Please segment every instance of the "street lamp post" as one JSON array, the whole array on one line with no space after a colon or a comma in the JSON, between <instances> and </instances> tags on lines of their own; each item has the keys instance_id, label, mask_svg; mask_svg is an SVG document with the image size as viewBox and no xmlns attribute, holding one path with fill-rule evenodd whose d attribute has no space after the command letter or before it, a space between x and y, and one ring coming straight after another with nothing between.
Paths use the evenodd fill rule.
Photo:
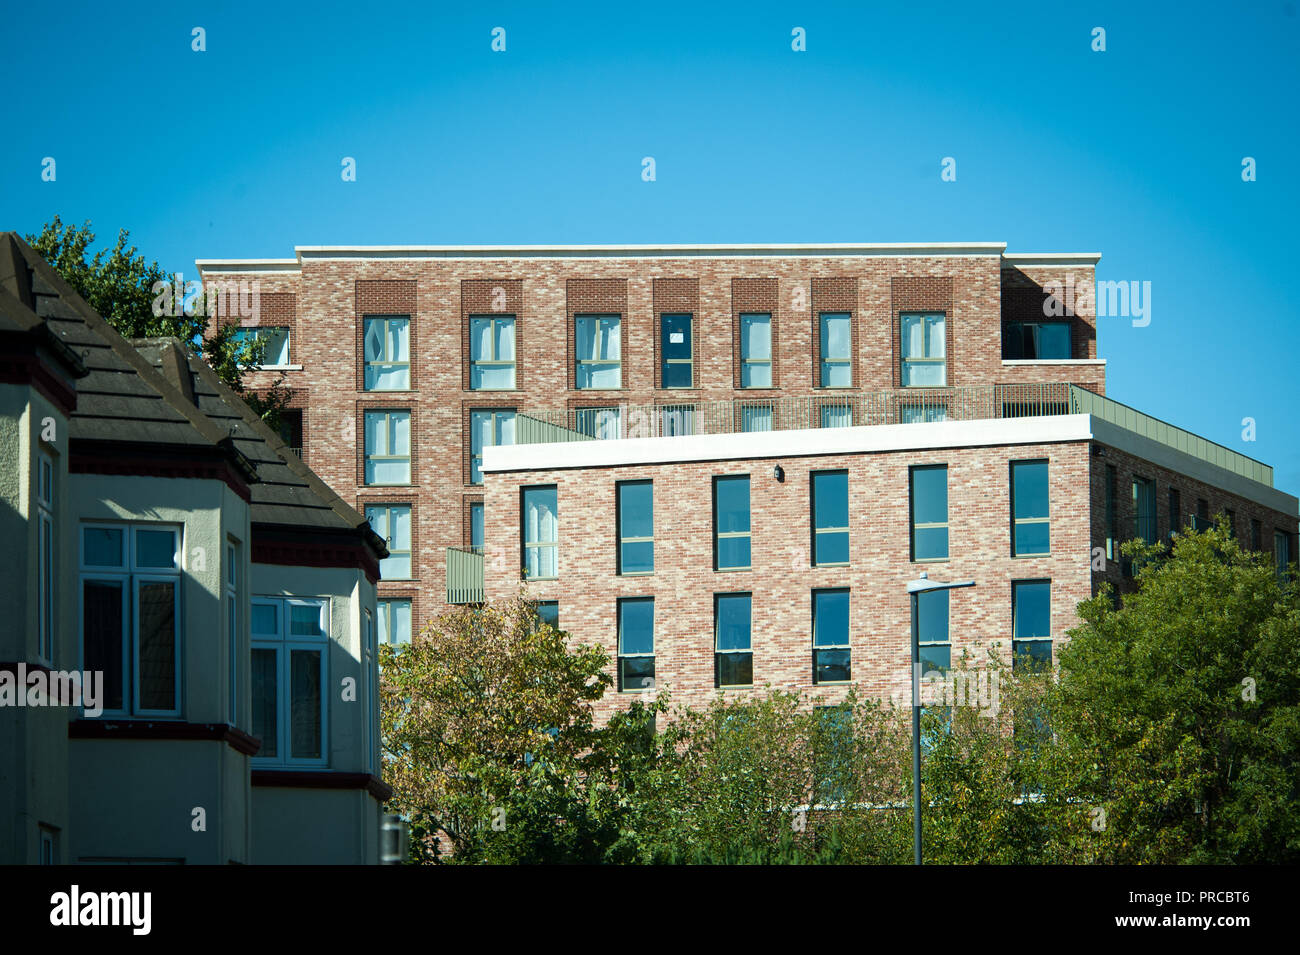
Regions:
<instances>
[{"instance_id":1,"label":"street lamp post","mask_svg":"<svg viewBox=\"0 0 1300 955\"><path fill-rule=\"evenodd\" d=\"M911 612L912 715L913 820L914 824L914 865L922 865L921 793L920 725L921 699L919 648L919 595L924 592L975 586L974 580L952 583L947 583L929 580L928 573L923 571L917 579L908 581L906 588L910 598Z\"/></svg>"}]
</instances>

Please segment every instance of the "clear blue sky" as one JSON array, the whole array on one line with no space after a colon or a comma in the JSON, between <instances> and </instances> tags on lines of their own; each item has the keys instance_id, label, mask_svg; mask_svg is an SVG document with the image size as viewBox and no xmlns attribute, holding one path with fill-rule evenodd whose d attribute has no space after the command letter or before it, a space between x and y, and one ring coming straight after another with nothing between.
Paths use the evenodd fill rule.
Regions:
<instances>
[{"instance_id":1,"label":"clear blue sky","mask_svg":"<svg viewBox=\"0 0 1300 955\"><path fill-rule=\"evenodd\" d=\"M282 4L264 1L131 5L9 5L0 35L0 66L9 81L8 124L0 155L0 228L31 232L57 212L67 221L91 220L103 241L125 225L145 255L193 278L195 257L290 257L296 244L641 242L1006 241L1010 250L1102 252L1098 277L1152 282L1151 325L1103 318L1098 338L1111 396L1275 466L1278 487L1300 492L1299 310L1295 297L1300 20L1294 0L1252 3L1086 4L1067 12L1050 3L942 4L623 4L506 5ZM957 182L940 181L940 159L957 158ZM357 158L357 182L340 180L341 157ZM190 51L194 26L207 29L207 52ZM641 181L643 156L656 157L657 182ZM491 30L506 28L506 53L491 52ZM1259 163L1256 183L1240 178L1245 155ZM57 160L57 182L40 181L45 156ZM1107 52L1089 48L1096 25L1107 30ZM795 26L807 30L807 52L790 50ZM1244 417L1257 420L1257 441L1242 441Z\"/></svg>"}]
</instances>

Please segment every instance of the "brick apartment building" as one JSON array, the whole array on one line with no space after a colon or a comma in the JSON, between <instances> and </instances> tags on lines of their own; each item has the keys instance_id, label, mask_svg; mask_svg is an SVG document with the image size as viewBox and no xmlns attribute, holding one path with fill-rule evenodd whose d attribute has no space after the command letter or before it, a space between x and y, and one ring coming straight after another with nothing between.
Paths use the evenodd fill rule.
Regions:
<instances>
[{"instance_id":1,"label":"brick apartment building","mask_svg":"<svg viewBox=\"0 0 1300 955\"><path fill-rule=\"evenodd\" d=\"M976 589L951 596L953 643L1006 637L1041 655L1073 622L1073 606L1105 579L1124 580L1115 542L1233 513L1243 540L1284 560L1295 555L1296 499L1273 489L1269 467L1108 400L1089 295L1062 310L1058 288L1092 289L1097 255L1013 255L1000 243L922 245L298 248L292 260L199 261L204 283L255 282L259 309L240 321L268 339L270 363L257 384L283 373L295 396L286 438L342 498L367 515L389 546L379 586L381 635L396 642L446 606L515 592L528 563L530 587L579 639L606 643L628 687L672 684L691 698L747 673L752 682L813 687L819 671L883 691L908 641L903 582L925 568L946 579L974 577ZM812 481L821 472L822 498L846 523L815 526ZM720 626L734 643L748 630L752 650L715 653ZM843 560L817 560L816 540L845 541ZM635 564L653 550L653 573L621 568L623 552ZM814 639L813 603L835 630ZM1025 624L1018 632L1011 621L1014 588ZM1021 514L1011 517L1011 485L1019 481ZM624 482L652 482L649 490L620 491ZM1096 546L1112 556L1094 571ZM647 640L647 598L655 601Z\"/></svg>"}]
</instances>

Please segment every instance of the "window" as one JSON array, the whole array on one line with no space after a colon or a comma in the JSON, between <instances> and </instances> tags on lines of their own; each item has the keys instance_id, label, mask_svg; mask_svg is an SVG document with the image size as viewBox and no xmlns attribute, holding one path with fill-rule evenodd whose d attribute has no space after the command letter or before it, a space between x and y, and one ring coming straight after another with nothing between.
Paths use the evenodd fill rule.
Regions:
<instances>
[{"instance_id":1,"label":"window","mask_svg":"<svg viewBox=\"0 0 1300 955\"><path fill-rule=\"evenodd\" d=\"M951 667L951 649L949 623L949 590L920 591L916 596L917 625L920 670L923 677L932 673L943 674Z\"/></svg>"},{"instance_id":2,"label":"window","mask_svg":"<svg viewBox=\"0 0 1300 955\"><path fill-rule=\"evenodd\" d=\"M753 685L753 659L751 639L751 594L720 594L715 596L715 685L719 687L748 686Z\"/></svg>"},{"instance_id":3,"label":"window","mask_svg":"<svg viewBox=\"0 0 1300 955\"><path fill-rule=\"evenodd\" d=\"M83 669L104 672L104 712L117 715L180 716L180 528L152 525L93 525L82 526L81 581Z\"/></svg>"},{"instance_id":4,"label":"window","mask_svg":"<svg viewBox=\"0 0 1300 955\"><path fill-rule=\"evenodd\" d=\"M821 428L851 427L853 423L852 408L851 404L823 404L820 410Z\"/></svg>"},{"instance_id":5,"label":"window","mask_svg":"<svg viewBox=\"0 0 1300 955\"><path fill-rule=\"evenodd\" d=\"M849 590L845 589L813 590L813 675L815 684L847 682L851 679L851 655L849 635Z\"/></svg>"},{"instance_id":6,"label":"window","mask_svg":"<svg viewBox=\"0 0 1300 955\"><path fill-rule=\"evenodd\" d=\"M773 409L771 405L742 405L741 410L741 432L769 432L773 430Z\"/></svg>"},{"instance_id":7,"label":"window","mask_svg":"<svg viewBox=\"0 0 1300 955\"><path fill-rule=\"evenodd\" d=\"M769 388L773 386L772 363L772 340L771 315L767 313L749 313L740 315L741 388Z\"/></svg>"},{"instance_id":8,"label":"window","mask_svg":"<svg viewBox=\"0 0 1300 955\"><path fill-rule=\"evenodd\" d=\"M660 436L678 436L694 434L694 405L666 405L657 409Z\"/></svg>"},{"instance_id":9,"label":"window","mask_svg":"<svg viewBox=\"0 0 1300 955\"><path fill-rule=\"evenodd\" d=\"M483 409L471 411L470 417L471 447L470 484L481 484L483 480L481 470L484 447L511 445L515 444L516 411L512 409Z\"/></svg>"},{"instance_id":10,"label":"window","mask_svg":"<svg viewBox=\"0 0 1300 955\"><path fill-rule=\"evenodd\" d=\"M714 477L715 570L749 569L751 560L750 480L748 475Z\"/></svg>"},{"instance_id":11,"label":"window","mask_svg":"<svg viewBox=\"0 0 1300 955\"><path fill-rule=\"evenodd\" d=\"M814 706L813 754L814 766L813 798L816 806L837 806L847 803L855 789L856 769L853 715L851 708L843 705Z\"/></svg>"},{"instance_id":12,"label":"window","mask_svg":"<svg viewBox=\"0 0 1300 955\"><path fill-rule=\"evenodd\" d=\"M1108 560L1117 559L1118 537L1117 494L1117 471L1113 465L1107 465L1105 472L1105 506L1106 538L1105 555Z\"/></svg>"},{"instance_id":13,"label":"window","mask_svg":"<svg viewBox=\"0 0 1300 955\"><path fill-rule=\"evenodd\" d=\"M38 565L38 616L37 653L38 659L48 664L53 662L57 578L55 544L57 539L54 528L54 467L52 458L44 453L39 453L37 461Z\"/></svg>"},{"instance_id":14,"label":"window","mask_svg":"<svg viewBox=\"0 0 1300 955\"><path fill-rule=\"evenodd\" d=\"M410 644L412 637L412 602L408 599L379 599L376 604L377 614L377 640L379 644L399 645Z\"/></svg>"},{"instance_id":15,"label":"window","mask_svg":"<svg viewBox=\"0 0 1300 955\"><path fill-rule=\"evenodd\" d=\"M599 440L612 440L621 437L621 410L617 407L605 408L580 408L574 410L575 430L580 433Z\"/></svg>"},{"instance_id":16,"label":"window","mask_svg":"<svg viewBox=\"0 0 1300 955\"><path fill-rule=\"evenodd\" d=\"M900 317L902 366L901 371L901 382L904 387L942 387L946 385L946 315L942 313L902 313Z\"/></svg>"},{"instance_id":17,"label":"window","mask_svg":"<svg viewBox=\"0 0 1300 955\"><path fill-rule=\"evenodd\" d=\"M812 472L811 503L814 530L813 541L813 564L818 566L847 564L849 559L848 494L848 470Z\"/></svg>"},{"instance_id":18,"label":"window","mask_svg":"<svg viewBox=\"0 0 1300 955\"><path fill-rule=\"evenodd\" d=\"M1290 535L1284 531L1275 530L1274 537L1274 550L1275 566L1279 582L1285 582L1291 560L1290 547Z\"/></svg>"},{"instance_id":19,"label":"window","mask_svg":"<svg viewBox=\"0 0 1300 955\"><path fill-rule=\"evenodd\" d=\"M558 601L542 601L537 604L537 613L540 620L550 626L554 629L559 630L559 608Z\"/></svg>"},{"instance_id":20,"label":"window","mask_svg":"<svg viewBox=\"0 0 1300 955\"><path fill-rule=\"evenodd\" d=\"M1050 618L1050 580L1036 580L1032 581L1013 581L1012 586L1013 620L1013 660L1015 668L1050 666L1052 659L1051 625Z\"/></svg>"},{"instance_id":21,"label":"window","mask_svg":"<svg viewBox=\"0 0 1300 955\"><path fill-rule=\"evenodd\" d=\"M1132 497L1135 519L1135 536L1149 543L1154 543L1157 538L1156 491L1155 482L1147 479L1135 477L1132 486Z\"/></svg>"},{"instance_id":22,"label":"window","mask_svg":"<svg viewBox=\"0 0 1300 955\"><path fill-rule=\"evenodd\" d=\"M665 314L661 315L661 382L663 388L690 388L693 384L693 351L692 314Z\"/></svg>"},{"instance_id":23,"label":"window","mask_svg":"<svg viewBox=\"0 0 1300 955\"><path fill-rule=\"evenodd\" d=\"M852 383L851 340L851 313L820 313L820 364L819 383L821 387L850 387Z\"/></svg>"},{"instance_id":24,"label":"window","mask_svg":"<svg viewBox=\"0 0 1300 955\"><path fill-rule=\"evenodd\" d=\"M409 316L377 316L364 318L364 391L410 390Z\"/></svg>"},{"instance_id":25,"label":"window","mask_svg":"<svg viewBox=\"0 0 1300 955\"><path fill-rule=\"evenodd\" d=\"M1209 515L1209 507L1207 499L1198 499L1197 504L1197 512L1195 516L1193 524L1195 529L1199 531L1203 531L1207 530L1212 526Z\"/></svg>"},{"instance_id":26,"label":"window","mask_svg":"<svg viewBox=\"0 0 1300 955\"><path fill-rule=\"evenodd\" d=\"M262 361L255 367L266 368L286 367L290 365L290 331L288 327L248 327L237 329L234 334L235 341L240 344L255 344L259 342L263 344Z\"/></svg>"},{"instance_id":27,"label":"window","mask_svg":"<svg viewBox=\"0 0 1300 955\"><path fill-rule=\"evenodd\" d=\"M621 318L617 315L575 316L576 367L575 372L576 388L581 389L613 389L621 387Z\"/></svg>"},{"instance_id":28,"label":"window","mask_svg":"<svg viewBox=\"0 0 1300 955\"><path fill-rule=\"evenodd\" d=\"M623 481L616 484L618 536L618 574L648 574L654 572L653 487L653 481Z\"/></svg>"},{"instance_id":29,"label":"window","mask_svg":"<svg viewBox=\"0 0 1300 955\"><path fill-rule=\"evenodd\" d=\"M1050 540L1048 460L1011 462L1011 490L1013 523L1012 556L1044 555L1050 553Z\"/></svg>"},{"instance_id":30,"label":"window","mask_svg":"<svg viewBox=\"0 0 1300 955\"><path fill-rule=\"evenodd\" d=\"M470 550L476 553L484 553L484 505L481 501L470 503Z\"/></svg>"},{"instance_id":31,"label":"window","mask_svg":"<svg viewBox=\"0 0 1300 955\"><path fill-rule=\"evenodd\" d=\"M1254 552L1260 552L1262 549L1262 531L1261 522L1257 519L1250 519L1250 550Z\"/></svg>"},{"instance_id":32,"label":"window","mask_svg":"<svg viewBox=\"0 0 1300 955\"><path fill-rule=\"evenodd\" d=\"M470 316L470 390L510 390L516 387L515 317L511 315L493 316Z\"/></svg>"},{"instance_id":33,"label":"window","mask_svg":"<svg viewBox=\"0 0 1300 955\"><path fill-rule=\"evenodd\" d=\"M948 490L946 465L919 466L910 468L911 560L916 561L946 560L948 556Z\"/></svg>"},{"instance_id":34,"label":"window","mask_svg":"<svg viewBox=\"0 0 1300 955\"><path fill-rule=\"evenodd\" d=\"M365 518L376 534L385 540L390 555L380 562L381 580L408 579L412 578L412 510L410 505L376 505L366 505Z\"/></svg>"},{"instance_id":35,"label":"window","mask_svg":"<svg viewBox=\"0 0 1300 955\"><path fill-rule=\"evenodd\" d=\"M551 485L522 488L523 528L523 542L526 577L534 579L555 579L558 575L558 541L557 486Z\"/></svg>"},{"instance_id":36,"label":"window","mask_svg":"<svg viewBox=\"0 0 1300 955\"><path fill-rule=\"evenodd\" d=\"M1180 492L1176 489L1171 487L1168 491L1169 523L1169 536L1171 540L1181 527L1181 503Z\"/></svg>"},{"instance_id":37,"label":"window","mask_svg":"<svg viewBox=\"0 0 1300 955\"><path fill-rule=\"evenodd\" d=\"M1013 322L1007 324L1003 357L1007 359L1036 360L1067 360L1071 358L1070 325L1065 322Z\"/></svg>"},{"instance_id":38,"label":"window","mask_svg":"<svg viewBox=\"0 0 1300 955\"><path fill-rule=\"evenodd\" d=\"M58 865L57 844L56 830L43 824L40 828L40 865Z\"/></svg>"},{"instance_id":39,"label":"window","mask_svg":"<svg viewBox=\"0 0 1300 955\"><path fill-rule=\"evenodd\" d=\"M228 716L230 725L234 726L238 725L239 709L239 698L238 675L242 658L241 651L240 601L238 595L239 569L239 547L237 543L229 542L226 547L225 598L226 606L228 654Z\"/></svg>"},{"instance_id":40,"label":"window","mask_svg":"<svg viewBox=\"0 0 1300 955\"><path fill-rule=\"evenodd\" d=\"M325 706L326 671L329 641L329 609L327 600L311 598L256 598L251 601L252 734L262 739L262 747L255 759L261 764L325 765L327 761Z\"/></svg>"},{"instance_id":41,"label":"window","mask_svg":"<svg viewBox=\"0 0 1300 955\"><path fill-rule=\"evenodd\" d=\"M1232 509L1225 509L1225 515L1229 533L1233 540L1239 540L1237 531L1236 518L1236 512Z\"/></svg>"},{"instance_id":42,"label":"window","mask_svg":"<svg viewBox=\"0 0 1300 955\"><path fill-rule=\"evenodd\" d=\"M619 691L631 691L653 689L655 685L654 632L654 598L629 598L618 600L619 647L618 652Z\"/></svg>"},{"instance_id":43,"label":"window","mask_svg":"<svg viewBox=\"0 0 1300 955\"><path fill-rule=\"evenodd\" d=\"M411 440L409 411L366 411L364 419L365 443L364 475L366 485L409 485L411 481Z\"/></svg>"}]
</instances>

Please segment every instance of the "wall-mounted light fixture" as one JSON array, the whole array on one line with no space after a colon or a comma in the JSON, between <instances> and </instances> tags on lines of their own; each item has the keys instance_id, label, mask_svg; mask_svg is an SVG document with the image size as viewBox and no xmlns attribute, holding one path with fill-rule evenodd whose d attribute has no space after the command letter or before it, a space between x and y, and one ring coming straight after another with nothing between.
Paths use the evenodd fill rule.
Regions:
<instances>
[{"instance_id":1,"label":"wall-mounted light fixture","mask_svg":"<svg viewBox=\"0 0 1300 955\"><path fill-rule=\"evenodd\" d=\"M784 478L784 472L781 466L779 464L774 466L773 472L773 476L777 482L783 482Z\"/></svg>"}]
</instances>

